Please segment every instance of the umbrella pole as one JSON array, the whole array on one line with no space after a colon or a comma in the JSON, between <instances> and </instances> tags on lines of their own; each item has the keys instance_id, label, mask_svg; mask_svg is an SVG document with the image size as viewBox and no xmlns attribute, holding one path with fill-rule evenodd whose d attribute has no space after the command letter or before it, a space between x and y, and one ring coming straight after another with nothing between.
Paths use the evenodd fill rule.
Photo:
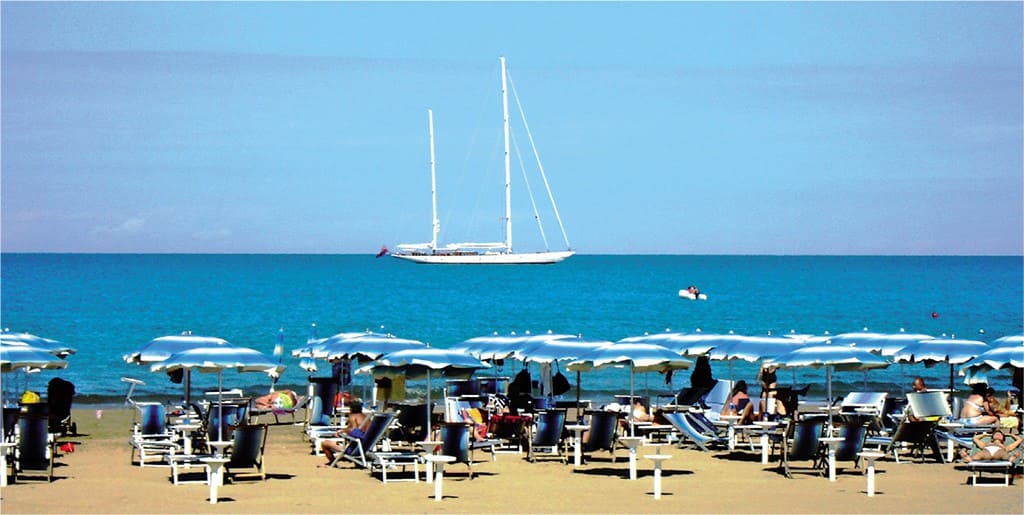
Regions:
<instances>
[{"instance_id":1,"label":"umbrella pole","mask_svg":"<svg viewBox=\"0 0 1024 515\"><path fill-rule=\"evenodd\" d=\"M831 369L831 365L826 365L827 396L826 402L826 406L828 415L828 428L829 434L831 434L832 428L832 413L831 406L832 390Z\"/></svg>"},{"instance_id":2,"label":"umbrella pole","mask_svg":"<svg viewBox=\"0 0 1024 515\"><path fill-rule=\"evenodd\" d=\"M631 362L630 369L630 397L628 403L628 418L630 425L630 435L631 437L635 436L634 431L634 407L633 409L634 402L633 398L634 394L634 367Z\"/></svg>"},{"instance_id":3,"label":"umbrella pole","mask_svg":"<svg viewBox=\"0 0 1024 515\"><path fill-rule=\"evenodd\" d=\"M954 396L954 365L950 361L949 368L949 385L951 403Z\"/></svg>"},{"instance_id":4,"label":"umbrella pole","mask_svg":"<svg viewBox=\"0 0 1024 515\"><path fill-rule=\"evenodd\" d=\"M222 397L223 393L222 384L222 375L223 369L218 370L218 412L219 416L218 433L218 441L223 441L223 429L225 422L223 416L223 406Z\"/></svg>"},{"instance_id":5,"label":"umbrella pole","mask_svg":"<svg viewBox=\"0 0 1024 515\"><path fill-rule=\"evenodd\" d=\"M185 369L185 402L186 408L190 406L191 386L191 369Z\"/></svg>"},{"instance_id":6,"label":"umbrella pole","mask_svg":"<svg viewBox=\"0 0 1024 515\"><path fill-rule=\"evenodd\" d=\"M582 419L582 409L580 404L581 396L581 386L580 382L581 378L581 371L577 370L576 380L577 380L576 394L576 398L577 424L579 424Z\"/></svg>"},{"instance_id":7,"label":"umbrella pole","mask_svg":"<svg viewBox=\"0 0 1024 515\"><path fill-rule=\"evenodd\" d=\"M431 397L431 372L429 368L427 369L426 388L426 411L427 417L426 421L427 427L427 439L431 439L430 435L432 430L432 420Z\"/></svg>"}]
</instances>

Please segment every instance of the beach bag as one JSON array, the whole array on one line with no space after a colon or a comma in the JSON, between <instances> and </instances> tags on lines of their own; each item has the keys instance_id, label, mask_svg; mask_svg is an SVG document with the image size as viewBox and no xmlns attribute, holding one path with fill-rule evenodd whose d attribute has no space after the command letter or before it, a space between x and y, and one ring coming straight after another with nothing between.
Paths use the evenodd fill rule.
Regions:
<instances>
[{"instance_id":1,"label":"beach bag","mask_svg":"<svg viewBox=\"0 0 1024 515\"><path fill-rule=\"evenodd\" d=\"M561 395L567 392L571 389L571 385L566 377L559 371L552 379L552 394L555 396Z\"/></svg>"}]
</instances>

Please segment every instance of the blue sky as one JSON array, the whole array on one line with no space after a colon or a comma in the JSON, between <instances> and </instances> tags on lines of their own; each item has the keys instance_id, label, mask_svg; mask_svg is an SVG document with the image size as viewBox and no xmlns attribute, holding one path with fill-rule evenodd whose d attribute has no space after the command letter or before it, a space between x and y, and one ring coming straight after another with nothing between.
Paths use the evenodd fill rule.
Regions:
<instances>
[{"instance_id":1,"label":"blue sky","mask_svg":"<svg viewBox=\"0 0 1024 515\"><path fill-rule=\"evenodd\" d=\"M756 254L1022 254L1024 180L1022 176L1022 3L990 3L20 3L2 2L2 249L6 251L81 252L199 252L372 253L383 244L429 241L430 205L426 109L434 109L442 242L501 240L502 186L499 55L506 56L572 246L583 253ZM513 214L517 250L543 248L517 165L513 166ZM528 169L551 249L564 247L534 169Z\"/></svg>"}]
</instances>

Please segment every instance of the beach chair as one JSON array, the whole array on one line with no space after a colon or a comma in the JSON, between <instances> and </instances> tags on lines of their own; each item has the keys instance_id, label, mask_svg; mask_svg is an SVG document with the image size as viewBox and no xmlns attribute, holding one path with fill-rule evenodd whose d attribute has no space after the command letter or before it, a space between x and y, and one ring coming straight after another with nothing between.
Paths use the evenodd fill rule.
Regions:
<instances>
[{"instance_id":1,"label":"beach chair","mask_svg":"<svg viewBox=\"0 0 1024 515\"><path fill-rule=\"evenodd\" d=\"M211 404L207 410L205 434L207 441L232 441L235 428L247 423L249 399L240 400L224 401L223 405ZM223 415L223 424L220 420Z\"/></svg>"},{"instance_id":2,"label":"beach chair","mask_svg":"<svg viewBox=\"0 0 1024 515\"><path fill-rule=\"evenodd\" d=\"M697 415L701 415L698 412L693 415L689 413L681 411L663 411L662 415L682 437L679 441L681 447L687 441L692 443L702 450L709 451L711 446L716 445L727 445L727 438L720 434L708 420L708 423L713 430L709 431L701 424L696 424L690 418Z\"/></svg>"},{"instance_id":3,"label":"beach chair","mask_svg":"<svg viewBox=\"0 0 1024 515\"><path fill-rule=\"evenodd\" d=\"M870 422L877 421L882 415L885 405L885 401L888 395L887 392L850 392L841 401L839 414L845 420L859 419L865 422Z\"/></svg>"},{"instance_id":4,"label":"beach chair","mask_svg":"<svg viewBox=\"0 0 1024 515\"><path fill-rule=\"evenodd\" d=\"M566 456L563 452L564 442L564 430L567 417L567 410L561 409L556 409L539 413L535 419L535 432L528 442L527 459L531 462L535 462L539 455L559 457L563 464L567 461Z\"/></svg>"},{"instance_id":5,"label":"beach chair","mask_svg":"<svg viewBox=\"0 0 1024 515\"><path fill-rule=\"evenodd\" d=\"M473 457L475 449L490 448L493 461L494 454L494 447L498 443L492 440L484 441L477 441L472 437L473 425L459 422L451 423L447 422L441 425L440 435L441 445L441 454L455 457L454 463L463 463L467 465L470 480L473 476Z\"/></svg>"},{"instance_id":6,"label":"beach chair","mask_svg":"<svg viewBox=\"0 0 1024 515\"><path fill-rule=\"evenodd\" d=\"M489 416L489 438L499 442L495 447L495 452L508 453L520 453L531 444L527 429L527 419L521 416L506 414ZM560 411L565 415L565 410L551 410Z\"/></svg>"},{"instance_id":7,"label":"beach chair","mask_svg":"<svg viewBox=\"0 0 1024 515\"><path fill-rule=\"evenodd\" d=\"M230 461L224 465L228 478L233 479L240 474L239 469L255 469L255 474L262 480L266 479L264 460L264 453L268 432L268 426L264 424L240 426L234 429L233 442L229 457Z\"/></svg>"},{"instance_id":8,"label":"beach chair","mask_svg":"<svg viewBox=\"0 0 1024 515\"><path fill-rule=\"evenodd\" d=\"M52 481L53 475L53 462L55 451L55 442L48 433L49 417L22 413L18 421L19 431L12 469L15 481L20 476L28 475L35 476L45 476L48 482ZM6 473L5 469L2 473Z\"/></svg>"},{"instance_id":9,"label":"beach chair","mask_svg":"<svg viewBox=\"0 0 1024 515\"><path fill-rule=\"evenodd\" d=\"M588 437L586 442L582 444L582 451L585 458L588 453L601 450L607 450L611 455L611 460L614 464L616 458L615 453L615 448L617 441L618 413L606 411L593 411L587 414L590 416L590 426L588 430Z\"/></svg>"},{"instance_id":10,"label":"beach chair","mask_svg":"<svg viewBox=\"0 0 1024 515\"><path fill-rule=\"evenodd\" d=\"M835 454L835 460L838 470L838 464L842 462L853 462L856 469L860 459L858 454L862 452L866 440L868 428L868 423L857 419L841 422L833 435L843 439L837 446ZM827 468L827 453L823 451L820 456L820 465L823 469Z\"/></svg>"},{"instance_id":11,"label":"beach chair","mask_svg":"<svg viewBox=\"0 0 1024 515\"><path fill-rule=\"evenodd\" d=\"M132 452L130 456L131 463L135 463L135 453L139 452L139 459L138 463L140 467L151 466L169 466L166 457L177 451L178 447L174 433L167 428L165 409L161 403L135 403L139 418L138 423L134 426L130 441ZM158 462L151 462L155 458Z\"/></svg>"},{"instance_id":12,"label":"beach chair","mask_svg":"<svg viewBox=\"0 0 1024 515\"><path fill-rule=\"evenodd\" d=\"M812 461L812 468L816 469L820 453L820 439L824 425L823 421L819 419L812 419L808 420L791 420L787 428L787 437L783 439L781 466L786 477L792 478L791 463L797 461Z\"/></svg>"},{"instance_id":13,"label":"beach chair","mask_svg":"<svg viewBox=\"0 0 1024 515\"><path fill-rule=\"evenodd\" d=\"M321 454L321 443L326 439L333 438L338 430L344 429L345 426L334 424L330 415L326 414L323 409L323 400L319 397L315 396L311 398L309 406L309 420L304 431L307 439L312 443L313 448L313 452L316 456Z\"/></svg>"},{"instance_id":14,"label":"beach chair","mask_svg":"<svg viewBox=\"0 0 1024 515\"><path fill-rule=\"evenodd\" d=\"M913 392L907 394L908 408L914 419L905 416L890 437L884 436L871 436L866 439L866 443L870 445L877 445L887 453L892 453L897 463L899 463L899 448L904 447L909 449L912 457L917 456L923 459L925 448L930 449L936 460L942 463L944 459L938 443L935 431L937 424L941 421L951 416L950 408L945 399L945 394L941 392Z\"/></svg>"},{"instance_id":15,"label":"beach chair","mask_svg":"<svg viewBox=\"0 0 1024 515\"><path fill-rule=\"evenodd\" d=\"M15 440L17 426L20 410L18 407L4 407L2 412L3 414L2 424L3 430L2 436L4 442L13 443Z\"/></svg>"},{"instance_id":16,"label":"beach chair","mask_svg":"<svg viewBox=\"0 0 1024 515\"><path fill-rule=\"evenodd\" d=\"M375 470L380 470L382 481L386 483L396 481L418 481L419 472L418 465L422 460L419 452L397 452L378 450L397 414L390 412L373 414L364 434L357 436L345 434L338 440L347 442L345 449L335 457L334 461L329 465L333 466L342 459L350 461L359 467L366 468L372 475ZM412 465L414 470L413 479L397 479L388 477L388 471L401 467L403 471L407 465Z\"/></svg>"},{"instance_id":17,"label":"beach chair","mask_svg":"<svg viewBox=\"0 0 1024 515\"><path fill-rule=\"evenodd\" d=\"M673 401L675 405L690 407L690 406L703 407L705 399L711 391L711 388L701 387L686 387L681 389L675 397Z\"/></svg>"},{"instance_id":18,"label":"beach chair","mask_svg":"<svg viewBox=\"0 0 1024 515\"><path fill-rule=\"evenodd\" d=\"M388 405L395 410L396 418L393 427L389 432L388 436L392 443L404 443L411 447L412 444L426 440L428 435L429 429L426 404L400 403L392 403Z\"/></svg>"},{"instance_id":19,"label":"beach chair","mask_svg":"<svg viewBox=\"0 0 1024 515\"><path fill-rule=\"evenodd\" d=\"M274 425L278 425L282 424L281 419L282 416L289 416L291 419L284 423L295 423L296 419L296 412L305 408L309 401L309 397L302 395L298 395L295 405L289 408L257 408L253 401L256 399L251 400L247 410L250 418L250 422L254 423L258 421L265 415L271 415L274 420Z\"/></svg>"},{"instance_id":20,"label":"beach chair","mask_svg":"<svg viewBox=\"0 0 1024 515\"><path fill-rule=\"evenodd\" d=\"M1010 452L1009 459L1002 460L973 461L966 463L958 463L954 468L958 470L964 470L970 473L966 483L972 486L1010 486L1014 473L1018 473L1024 465L1024 451L1019 447ZM981 481L985 474L991 474L1002 475L1002 482L995 482ZM972 439L971 445L967 446L970 454L979 450ZM983 444L991 441L991 434L980 437Z\"/></svg>"},{"instance_id":21,"label":"beach chair","mask_svg":"<svg viewBox=\"0 0 1024 515\"><path fill-rule=\"evenodd\" d=\"M718 380L705 397L703 401L707 418L715 422L719 421L720 414L723 410L728 402L729 396L734 385L734 382L729 380Z\"/></svg>"},{"instance_id":22,"label":"beach chair","mask_svg":"<svg viewBox=\"0 0 1024 515\"><path fill-rule=\"evenodd\" d=\"M47 393L47 402L49 409L49 432L62 435L77 435L77 424L71 420L72 399L75 394L74 383L55 377L48 382Z\"/></svg>"}]
</instances>

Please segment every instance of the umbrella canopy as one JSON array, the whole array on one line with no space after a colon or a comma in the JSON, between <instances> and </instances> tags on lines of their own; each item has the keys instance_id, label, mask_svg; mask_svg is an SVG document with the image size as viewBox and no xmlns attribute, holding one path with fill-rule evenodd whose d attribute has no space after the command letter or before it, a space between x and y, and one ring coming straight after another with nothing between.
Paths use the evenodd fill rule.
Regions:
<instances>
[{"instance_id":1,"label":"umbrella canopy","mask_svg":"<svg viewBox=\"0 0 1024 515\"><path fill-rule=\"evenodd\" d=\"M578 336L556 335L550 338L526 343L523 348L518 354L519 358L525 363L551 363L556 361L575 360L602 346L611 345L611 341L596 339L589 339Z\"/></svg>"},{"instance_id":2,"label":"umbrella canopy","mask_svg":"<svg viewBox=\"0 0 1024 515\"><path fill-rule=\"evenodd\" d=\"M998 338L989 343L989 346L993 348L1008 346L1012 347L1015 346L1024 346L1024 335L1014 335L1012 336L1006 336Z\"/></svg>"},{"instance_id":3,"label":"umbrella canopy","mask_svg":"<svg viewBox=\"0 0 1024 515\"><path fill-rule=\"evenodd\" d=\"M832 370L864 370L889 367L889 363L885 359L866 350L845 345L827 344L819 344L802 347L788 353L767 360L766 364L772 365L784 368L803 367L826 368L827 396L828 403L832 401ZM832 414L829 410L829 425L831 428Z\"/></svg>"},{"instance_id":4,"label":"umbrella canopy","mask_svg":"<svg viewBox=\"0 0 1024 515\"><path fill-rule=\"evenodd\" d=\"M327 338L321 338L310 337L307 343L291 351L292 357L307 358L313 358L324 359L331 353L331 349L339 345L344 344L353 339L364 337L369 337L388 338L393 336L387 334L371 332L372 331L357 331L355 332L342 332Z\"/></svg>"},{"instance_id":5,"label":"umbrella canopy","mask_svg":"<svg viewBox=\"0 0 1024 515\"><path fill-rule=\"evenodd\" d=\"M681 335L673 339L676 341L665 346L684 355L691 356L706 354L715 349L723 346L730 345L745 338L744 336L730 333L728 334L698 334Z\"/></svg>"},{"instance_id":6,"label":"umbrella canopy","mask_svg":"<svg viewBox=\"0 0 1024 515\"><path fill-rule=\"evenodd\" d=\"M329 361L334 361L345 359L374 360L384 355L399 351L426 347L426 343L416 340L398 338L388 335L369 335L365 334L350 338L324 342L321 348L322 355Z\"/></svg>"},{"instance_id":7,"label":"umbrella canopy","mask_svg":"<svg viewBox=\"0 0 1024 515\"><path fill-rule=\"evenodd\" d=\"M1024 368L1024 346L1011 346L1007 345L991 349L979 355L962 366L960 370L976 371L997 370L1007 367Z\"/></svg>"},{"instance_id":8,"label":"umbrella canopy","mask_svg":"<svg viewBox=\"0 0 1024 515\"><path fill-rule=\"evenodd\" d=\"M10 345L5 342L0 345L0 371L5 372L26 368L35 369L61 369L67 367L68 362L45 350L28 345L22 345L18 344Z\"/></svg>"},{"instance_id":9,"label":"umbrella canopy","mask_svg":"<svg viewBox=\"0 0 1024 515\"><path fill-rule=\"evenodd\" d=\"M143 365L161 362L175 354L184 351L198 348L227 346L231 345L225 340L220 338L200 336L194 336L190 334L158 337L148 342L132 352L122 356L125 362Z\"/></svg>"},{"instance_id":10,"label":"umbrella canopy","mask_svg":"<svg viewBox=\"0 0 1024 515\"><path fill-rule=\"evenodd\" d=\"M921 362L935 364L933 363L945 362L951 364L962 364L990 349L988 345L980 341L951 339L929 339L910 344L893 354L894 361L916 363Z\"/></svg>"},{"instance_id":11,"label":"umbrella canopy","mask_svg":"<svg viewBox=\"0 0 1024 515\"><path fill-rule=\"evenodd\" d=\"M786 354L805 345L802 341L794 338L763 336L742 336L710 350L709 355L710 359L721 360L732 360L736 359L751 362Z\"/></svg>"},{"instance_id":12,"label":"umbrella canopy","mask_svg":"<svg viewBox=\"0 0 1024 515\"><path fill-rule=\"evenodd\" d=\"M5 332L0 333L0 344L15 346L30 346L58 356L62 358L75 353L75 349L59 341L26 333Z\"/></svg>"},{"instance_id":13,"label":"umbrella canopy","mask_svg":"<svg viewBox=\"0 0 1024 515\"><path fill-rule=\"evenodd\" d=\"M908 345L916 343L920 341L933 339L934 337L926 334L908 333L903 332L895 333L853 332L840 334L830 338L833 344L842 345L850 345L886 356L891 356Z\"/></svg>"},{"instance_id":14,"label":"umbrella canopy","mask_svg":"<svg viewBox=\"0 0 1024 515\"><path fill-rule=\"evenodd\" d=\"M377 372L386 375L402 374L411 379L426 378L427 385L426 392L426 399L427 421L431 420L430 384L432 376L444 376L472 374L476 369L489 368L488 364L478 359L459 351L448 349L441 349L425 347L402 350L387 354L356 370L357 374L362 373Z\"/></svg>"},{"instance_id":15,"label":"umbrella canopy","mask_svg":"<svg viewBox=\"0 0 1024 515\"><path fill-rule=\"evenodd\" d=\"M636 371L645 372L651 371L664 372L671 370L686 369L693 364L690 360L682 358L679 354L659 345L640 343L615 343L599 347L575 360L569 362L566 368L572 371L581 371L598 370L612 366L630 366L630 397L631 403L634 395L634 375ZM633 408L630 404L628 416L630 420L631 436L633 433Z\"/></svg>"}]
</instances>

